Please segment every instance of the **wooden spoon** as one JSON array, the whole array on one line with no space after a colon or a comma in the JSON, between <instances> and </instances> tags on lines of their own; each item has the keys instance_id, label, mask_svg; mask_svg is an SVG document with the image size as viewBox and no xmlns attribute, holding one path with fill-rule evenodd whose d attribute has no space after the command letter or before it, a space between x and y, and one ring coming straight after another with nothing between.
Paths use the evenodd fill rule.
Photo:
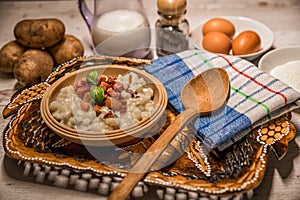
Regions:
<instances>
[{"instance_id":1,"label":"wooden spoon","mask_svg":"<svg viewBox=\"0 0 300 200\"><path fill-rule=\"evenodd\" d=\"M174 121L150 147L146 153L139 159L128 174L118 186L111 194L108 199L111 200L121 200L126 199L140 179L142 179L145 174L151 167L175 136L178 131L186 124L201 115L207 114L222 107L228 96L230 81L227 72L221 68L213 68L203 72L192 79L184 86L181 92L181 99L185 109L182 113L178 115Z\"/></svg>"}]
</instances>

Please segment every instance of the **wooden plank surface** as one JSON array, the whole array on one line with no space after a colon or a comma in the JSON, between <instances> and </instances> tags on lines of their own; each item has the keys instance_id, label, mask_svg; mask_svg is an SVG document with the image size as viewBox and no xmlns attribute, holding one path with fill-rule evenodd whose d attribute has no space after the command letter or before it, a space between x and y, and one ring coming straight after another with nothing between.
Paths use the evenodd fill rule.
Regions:
<instances>
[{"instance_id":1,"label":"wooden plank surface","mask_svg":"<svg viewBox=\"0 0 300 200\"><path fill-rule=\"evenodd\" d=\"M275 35L274 48L290 45L300 45L300 1L298 0L218 0L210 1L188 0L188 10L186 16L190 23L191 31L202 21L212 16L231 15L248 17L259 21L269 26ZM85 49L85 55L91 55L91 40L88 29L77 8L77 1L73 0L65 1L0 1L0 48L9 41L14 39L13 34L13 28L16 23L24 18L34 18L55 17L60 19L66 24L66 33L72 34L78 37L83 42ZM294 200L299 199L300 179L300 156L299 152L300 140L299 132L296 137L290 144L288 152L284 159L280 161L276 160L275 156L270 154L270 160L266 174L262 183L255 191L253 199L273 199L277 200L284 199ZM0 145L0 200L31 199L70 199L74 200L85 199L106 199L98 195L53 187L16 180L8 176L4 169L3 163L4 151L2 145ZM0 73L0 109L1 113L14 91L16 81L11 76ZM149 19L151 26L154 26L155 21L158 17L156 10L156 4L154 0L144 0L147 15ZM300 110L294 112L292 120L298 130L300 130ZM0 117L0 132L2 133L4 128L9 121ZM144 199L156 199L156 195L150 192ZM88 0L89 7L92 7L92 1Z\"/></svg>"}]
</instances>

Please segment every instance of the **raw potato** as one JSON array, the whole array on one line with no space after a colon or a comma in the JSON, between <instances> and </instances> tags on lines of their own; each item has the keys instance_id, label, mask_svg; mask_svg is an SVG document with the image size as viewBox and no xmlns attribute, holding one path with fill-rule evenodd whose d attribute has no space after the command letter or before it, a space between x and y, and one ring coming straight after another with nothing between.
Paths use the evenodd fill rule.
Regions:
<instances>
[{"instance_id":1,"label":"raw potato","mask_svg":"<svg viewBox=\"0 0 300 200\"><path fill-rule=\"evenodd\" d=\"M63 39L65 32L65 28L64 24L60 20L53 18L49 18L47 19L31 19L23 20L17 23L14 29L14 35L16 39L19 43L25 47L32 48L45 48L50 47L54 45Z\"/></svg>"},{"instance_id":2,"label":"raw potato","mask_svg":"<svg viewBox=\"0 0 300 200\"><path fill-rule=\"evenodd\" d=\"M67 61L79 56L83 56L84 50L84 48L80 40L74 36L72 35L65 35L64 39L54 46L49 49L55 61L59 64Z\"/></svg>"},{"instance_id":3,"label":"raw potato","mask_svg":"<svg viewBox=\"0 0 300 200\"><path fill-rule=\"evenodd\" d=\"M26 49L17 42L15 40L9 42L2 47L0 51L0 71L2 72L9 73L13 73L14 65L22 54L24 53Z\"/></svg>"},{"instance_id":4,"label":"raw potato","mask_svg":"<svg viewBox=\"0 0 300 200\"><path fill-rule=\"evenodd\" d=\"M14 75L15 77L22 86L26 86L38 83L44 81L52 71L54 64L54 62L51 56L48 52L40 50L35 49L31 49L24 52L16 63L14 69Z\"/></svg>"}]
</instances>

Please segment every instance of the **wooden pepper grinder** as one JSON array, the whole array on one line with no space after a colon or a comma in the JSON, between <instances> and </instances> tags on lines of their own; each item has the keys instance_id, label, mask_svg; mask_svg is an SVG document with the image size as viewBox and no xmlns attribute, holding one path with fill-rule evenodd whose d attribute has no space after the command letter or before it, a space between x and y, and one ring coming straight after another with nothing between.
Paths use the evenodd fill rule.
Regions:
<instances>
[{"instance_id":1,"label":"wooden pepper grinder","mask_svg":"<svg viewBox=\"0 0 300 200\"><path fill-rule=\"evenodd\" d=\"M185 17L186 12L187 0L157 0L158 13L160 17L156 22L155 27L156 25L156 38L157 56L159 57L176 53L183 51L188 49L189 24Z\"/></svg>"}]
</instances>

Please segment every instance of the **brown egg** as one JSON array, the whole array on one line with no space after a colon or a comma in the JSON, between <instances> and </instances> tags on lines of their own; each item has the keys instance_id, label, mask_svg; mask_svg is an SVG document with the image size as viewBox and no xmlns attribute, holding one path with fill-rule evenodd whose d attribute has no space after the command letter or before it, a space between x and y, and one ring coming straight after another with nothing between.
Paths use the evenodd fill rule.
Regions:
<instances>
[{"instance_id":1,"label":"brown egg","mask_svg":"<svg viewBox=\"0 0 300 200\"><path fill-rule=\"evenodd\" d=\"M229 21L227 19L219 18L213 18L209 20L203 25L202 31L203 35L205 35L209 32L217 31L225 33L229 38L232 38L234 36L235 32L235 28L233 24Z\"/></svg>"},{"instance_id":2,"label":"brown egg","mask_svg":"<svg viewBox=\"0 0 300 200\"><path fill-rule=\"evenodd\" d=\"M250 30L246 30L246 31L241 32L234 40L232 44L232 51L233 55L242 55L254 53L260 50L261 46L261 40L259 36L256 32Z\"/></svg>"},{"instance_id":3,"label":"brown egg","mask_svg":"<svg viewBox=\"0 0 300 200\"><path fill-rule=\"evenodd\" d=\"M229 37L225 34L221 32L208 32L204 37L202 41L202 47L206 50L210 52L217 53L225 54L229 54L229 52L231 48L231 41Z\"/></svg>"}]
</instances>

